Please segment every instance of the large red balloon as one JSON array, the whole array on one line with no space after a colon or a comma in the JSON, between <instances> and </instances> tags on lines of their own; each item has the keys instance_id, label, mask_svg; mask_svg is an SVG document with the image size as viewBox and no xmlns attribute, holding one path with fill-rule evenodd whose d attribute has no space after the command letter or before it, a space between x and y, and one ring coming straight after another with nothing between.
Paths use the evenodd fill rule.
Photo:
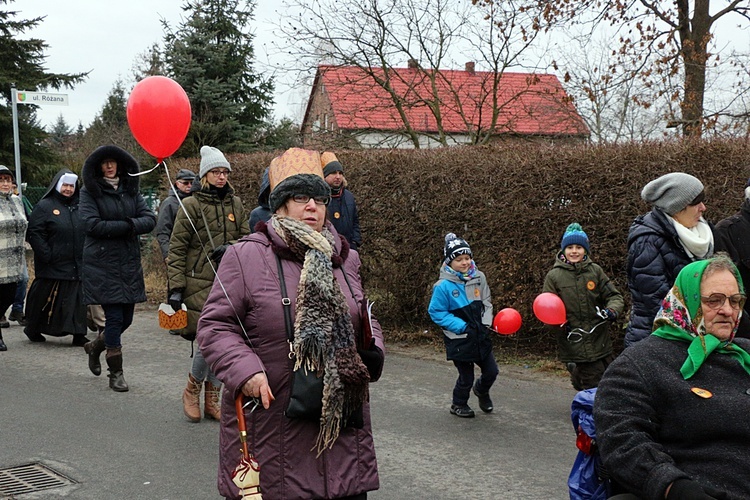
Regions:
<instances>
[{"instance_id":1,"label":"large red balloon","mask_svg":"<svg viewBox=\"0 0 750 500\"><path fill-rule=\"evenodd\" d=\"M504 335L510 335L516 333L520 328L522 324L522 318L519 312L512 308L504 308L495 315L492 326L497 333Z\"/></svg>"},{"instance_id":2,"label":"large red balloon","mask_svg":"<svg viewBox=\"0 0 750 500\"><path fill-rule=\"evenodd\" d=\"M137 83L130 94L127 104L127 119L131 132L140 145L160 162L174 153L182 144L189 130L191 121L191 108L189 100L184 90L178 83L171 79L163 76L150 76Z\"/></svg>"},{"instance_id":3,"label":"large red balloon","mask_svg":"<svg viewBox=\"0 0 750 500\"><path fill-rule=\"evenodd\" d=\"M533 303L533 310L536 317L545 324L558 326L566 323L566 309L560 297L553 293L549 292L544 292L537 296Z\"/></svg>"}]
</instances>

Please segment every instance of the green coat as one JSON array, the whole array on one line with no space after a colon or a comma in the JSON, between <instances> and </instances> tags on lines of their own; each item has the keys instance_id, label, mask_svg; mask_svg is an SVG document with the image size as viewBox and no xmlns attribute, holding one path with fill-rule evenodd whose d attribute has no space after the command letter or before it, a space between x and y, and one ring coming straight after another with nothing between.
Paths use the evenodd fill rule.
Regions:
<instances>
[{"instance_id":1,"label":"green coat","mask_svg":"<svg viewBox=\"0 0 750 500\"><path fill-rule=\"evenodd\" d=\"M565 362L592 362L611 355L613 351L610 333L610 323L606 322L598 327L590 334L584 334L579 342L571 342L568 338L568 332L572 329L581 328L587 332L604 320L597 315L596 307L612 309L620 319L624 309L624 301L622 295L613 285L600 266L588 259L582 262L574 264L567 263L561 258L562 252L559 252L553 268L547 273L542 291L554 293L561 298L566 308L567 322L564 328L554 328L558 342L560 361ZM577 337L571 335L571 340Z\"/></svg>"},{"instance_id":2,"label":"green coat","mask_svg":"<svg viewBox=\"0 0 750 500\"><path fill-rule=\"evenodd\" d=\"M183 300L188 310L188 326L179 333L189 338L194 337L196 330L199 316L213 284L215 275L206 255L211 256L213 249L222 245L235 243L239 238L250 233L247 214L239 197L233 195L231 190L222 201L217 195L204 189L183 200L185 211L180 209L175 220L173 231L170 240L167 261L169 286L170 290L183 289ZM191 220L198 232L194 231Z\"/></svg>"}]
</instances>

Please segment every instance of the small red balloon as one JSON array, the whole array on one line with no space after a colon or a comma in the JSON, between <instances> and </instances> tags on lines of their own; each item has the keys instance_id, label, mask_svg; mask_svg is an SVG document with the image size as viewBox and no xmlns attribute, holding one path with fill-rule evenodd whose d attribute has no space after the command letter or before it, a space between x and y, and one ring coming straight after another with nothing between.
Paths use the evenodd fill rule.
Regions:
<instances>
[{"instance_id":1,"label":"small red balloon","mask_svg":"<svg viewBox=\"0 0 750 500\"><path fill-rule=\"evenodd\" d=\"M519 312L512 308L504 308L495 315L492 326L497 333L504 335L511 335L517 332L520 328L522 324L522 318Z\"/></svg>"},{"instance_id":2,"label":"small red balloon","mask_svg":"<svg viewBox=\"0 0 750 500\"><path fill-rule=\"evenodd\" d=\"M533 303L533 311L536 317L545 324L558 326L566 323L566 311L565 306L560 297L553 293L549 292L544 292L537 296Z\"/></svg>"},{"instance_id":3,"label":"small red balloon","mask_svg":"<svg viewBox=\"0 0 750 500\"><path fill-rule=\"evenodd\" d=\"M187 95L182 87L172 79L162 76L150 76L137 83L129 96L126 109L128 124L133 135L140 145L160 162L177 151L184 141L190 128L191 118L191 106Z\"/></svg>"}]
</instances>

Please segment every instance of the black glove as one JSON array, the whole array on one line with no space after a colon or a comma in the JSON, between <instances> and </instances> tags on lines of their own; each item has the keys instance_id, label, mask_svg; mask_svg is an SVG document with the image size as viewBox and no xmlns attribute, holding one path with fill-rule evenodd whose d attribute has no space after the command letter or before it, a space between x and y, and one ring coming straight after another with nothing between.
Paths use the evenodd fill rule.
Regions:
<instances>
[{"instance_id":1,"label":"black glove","mask_svg":"<svg viewBox=\"0 0 750 500\"><path fill-rule=\"evenodd\" d=\"M211 260L215 262L218 266L225 252L229 245L230 244L224 244L215 248L212 252L211 257L210 255Z\"/></svg>"},{"instance_id":2,"label":"black glove","mask_svg":"<svg viewBox=\"0 0 750 500\"><path fill-rule=\"evenodd\" d=\"M683 478L673 482L668 494L665 500L704 500L727 499L726 493L718 491L708 487L704 487L700 484L692 480Z\"/></svg>"},{"instance_id":3,"label":"black glove","mask_svg":"<svg viewBox=\"0 0 750 500\"><path fill-rule=\"evenodd\" d=\"M176 312L180 310L182 305L183 299L183 289L176 289L171 291L168 299L168 303L172 308Z\"/></svg>"},{"instance_id":4,"label":"black glove","mask_svg":"<svg viewBox=\"0 0 750 500\"><path fill-rule=\"evenodd\" d=\"M357 351L368 370L370 377L370 381L373 382L377 381L381 376L384 363L384 356L382 351L375 345L375 342L373 338L370 348L366 350L357 349Z\"/></svg>"}]
</instances>

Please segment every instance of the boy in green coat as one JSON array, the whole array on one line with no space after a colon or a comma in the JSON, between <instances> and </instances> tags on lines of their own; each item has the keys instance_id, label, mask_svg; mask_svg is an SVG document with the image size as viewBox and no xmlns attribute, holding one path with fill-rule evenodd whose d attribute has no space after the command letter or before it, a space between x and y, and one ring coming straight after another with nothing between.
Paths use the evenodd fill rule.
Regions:
<instances>
[{"instance_id":1,"label":"boy in green coat","mask_svg":"<svg viewBox=\"0 0 750 500\"><path fill-rule=\"evenodd\" d=\"M574 388L579 391L597 386L606 368L614 360L610 329L610 323L615 321L623 312L624 302L622 295L613 285L600 266L592 261L589 254L589 238L578 223L572 223L567 227L561 242L561 250L558 254L554 266L546 275L543 291L557 294L564 303L567 315L565 324L556 330L560 360L565 363L571 373L571 381Z\"/></svg>"}]
</instances>

